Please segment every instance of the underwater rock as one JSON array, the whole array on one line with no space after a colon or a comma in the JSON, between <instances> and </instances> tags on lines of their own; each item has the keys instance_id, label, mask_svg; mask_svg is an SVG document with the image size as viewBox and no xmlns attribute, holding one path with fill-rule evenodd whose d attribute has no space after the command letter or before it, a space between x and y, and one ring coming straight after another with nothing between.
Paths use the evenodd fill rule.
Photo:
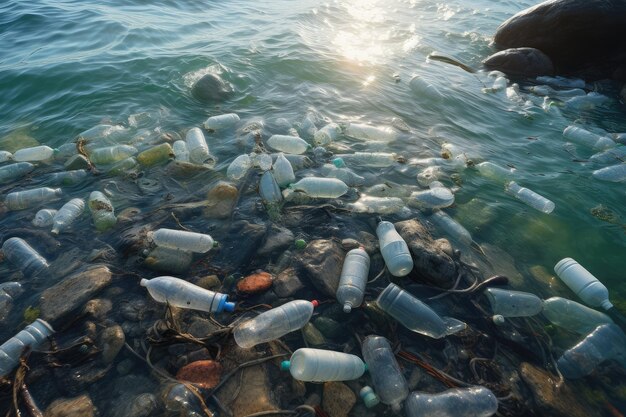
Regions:
<instances>
[{"instance_id":1,"label":"underwater rock","mask_svg":"<svg viewBox=\"0 0 626 417\"><path fill-rule=\"evenodd\" d=\"M325 295L334 298L338 285L345 255L340 245L331 240L320 239L310 242L306 248L295 257L295 268L299 271L301 276L307 278L316 289Z\"/></svg>"},{"instance_id":2,"label":"underwater rock","mask_svg":"<svg viewBox=\"0 0 626 417\"><path fill-rule=\"evenodd\" d=\"M272 225L269 230L264 243L257 253L260 256L266 256L287 248L294 242L294 235L289 229L280 227L275 225Z\"/></svg>"},{"instance_id":3,"label":"underwater rock","mask_svg":"<svg viewBox=\"0 0 626 417\"><path fill-rule=\"evenodd\" d=\"M113 325L104 329L100 335L99 342L99 346L102 351L102 356L105 363L109 364L113 362L113 361L124 345L125 341L125 335L121 326L117 325Z\"/></svg>"},{"instance_id":4,"label":"underwater rock","mask_svg":"<svg viewBox=\"0 0 626 417\"><path fill-rule=\"evenodd\" d=\"M248 294L253 294L265 291L272 286L272 275L266 272L258 272L244 278L237 283L237 291L241 293Z\"/></svg>"},{"instance_id":5,"label":"underwater rock","mask_svg":"<svg viewBox=\"0 0 626 417\"><path fill-rule=\"evenodd\" d=\"M86 303L83 309L83 313L95 319L102 320L105 318L107 313L112 310L112 302L108 299L92 299Z\"/></svg>"},{"instance_id":6,"label":"underwater rock","mask_svg":"<svg viewBox=\"0 0 626 417\"><path fill-rule=\"evenodd\" d=\"M331 417L347 417L350 411L356 403L356 395L347 385L341 382L324 382L322 405L323 410Z\"/></svg>"},{"instance_id":7,"label":"underwater rock","mask_svg":"<svg viewBox=\"0 0 626 417\"><path fill-rule=\"evenodd\" d=\"M204 76L194 83L191 90L193 96L197 99L204 102L208 102L223 101L229 98L233 92L233 88L231 84L221 78L219 75L210 73Z\"/></svg>"},{"instance_id":8,"label":"underwater rock","mask_svg":"<svg viewBox=\"0 0 626 417\"><path fill-rule=\"evenodd\" d=\"M248 262L256 253L266 233L266 226L263 224L256 224L241 220L232 223L231 227L228 232L220 241L220 248L219 252L213 259L213 263L223 268L226 273L237 270L244 262Z\"/></svg>"},{"instance_id":9,"label":"underwater rock","mask_svg":"<svg viewBox=\"0 0 626 417\"><path fill-rule=\"evenodd\" d=\"M220 381L222 373L222 365L218 362L211 360L199 360L201 361L196 361L182 367L176 374L176 379L182 381L186 381L205 389L209 389L215 387Z\"/></svg>"},{"instance_id":10,"label":"underwater rock","mask_svg":"<svg viewBox=\"0 0 626 417\"><path fill-rule=\"evenodd\" d=\"M133 398L126 406L123 414L120 414L120 417L149 417L157 414L158 404L157 399L155 395L151 393L142 393Z\"/></svg>"},{"instance_id":11,"label":"underwater rock","mask_svg":"<svg viewBox=\"0 0 626 417\"><path fill-rule=\"evenodd\" d=\"M219 288L222 284L217 275L209 275L200 278L195 281L194 284L202 288L210 290L214 290Z\"/></svg>"},{"instance_id":12,"label":"underwater rock","mask_svg":"<svg viewBox=\"0 0 626 417\"><path fill-rule=\"evenodd\" d=\"M51 403L45 411L44 414L45 417L94 417L95 413L95 409L91 398L87 395L82 395L78 397L58 399Z\"/></svg>"},{"instance_id":13,"label":"underwater rock","mask_svg":"<svg viewBox=\"0 0 626 417\"><path fill-rule=\"evenodd\" d=\"M274 292L278 297L282 298L286 298L294 296L297 292L301 290L305 287L298 276L296 270L293 268L287 268L276 276L273 282L273 288Z\"/></svg>"},{"instance_id":14,"label":"underwater rock","mask_svg":"<svg viewBox=\"0 0 626 417\"><path fill-rule=\"evenodd\" d=\"M230 217L237 201L238 197L238 191L236 186L230 183L223 181L218 181L207 194L207 206L203 212L203 217L222 219Z\"/></svg>"},{"instance_id":15,"label":"underwater rock","mask_svg":"<svg viewBox=\"0 0 626 417\"><path fill-rule=\"evenodd\" d=\"M482 63L490 70L497 70L513 76L517 76L534 77L542 75L554 75L554 67L549 57L538 49L525 47L523 48L512 48L501 51L494 54L485 59Z\"/></svg>"}]
</instances>

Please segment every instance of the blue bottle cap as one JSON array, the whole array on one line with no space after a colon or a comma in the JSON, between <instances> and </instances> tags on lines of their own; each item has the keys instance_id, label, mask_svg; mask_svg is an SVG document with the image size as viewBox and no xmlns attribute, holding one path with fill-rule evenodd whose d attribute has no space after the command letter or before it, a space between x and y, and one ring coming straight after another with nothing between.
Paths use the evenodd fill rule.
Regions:
<instances>
[{"instance_id":1,"label":"blue bottle cap","mask_svg":"<svg viewBox=\"0 0 626 417\"><path fill-rule=\"evenodd\" d=\"M380 399L378 397L374 392L371 387L367 386L364 386L366 387L362 388L359 394L364 403L367 408L371 408L379 404L380 403Z\"/></svg>"},{"instance_id":2,"label":"blue bottle cap","mask_svg":"<svg viewBox=\"0 0 626 417\"><path fill-rule=\"evenodd\" d=\"M288 360L286 360L281 362L281 366L280 367L282 371L288 371L290 368L290 361Z\"/></svg>"},{"instance_id":3,"label":"blue bottle cap","mask_svg":"<svg viewBox=\"0 0 626 417\"><path fill-rule=\"evenodd\" d=\"M333 166L334 165L338 168L346 167L346 165L343 159L339 157L332 159Z\"/></svg>"},{"instance_id":4,"label":"blue bottle cap","mask_svg":"<svg viewBox=\"0 0 626 417\"><path fill-rule=\"evenodd\" d=\"M227 301L227 297L225 294L220 300L216 312L220 312L225 311L230 312L234 311L235 306L235 302L229 302Z\"/></svg>"}]
</instances>

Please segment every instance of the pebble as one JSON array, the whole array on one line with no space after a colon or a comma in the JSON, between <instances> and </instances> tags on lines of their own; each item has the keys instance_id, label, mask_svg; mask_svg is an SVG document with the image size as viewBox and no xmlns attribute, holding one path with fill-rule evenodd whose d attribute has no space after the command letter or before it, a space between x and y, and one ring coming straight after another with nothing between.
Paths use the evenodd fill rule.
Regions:
<instances>
[{"instance_id":1,"label":"pebble","mask_svg":"<svg viewBox=\"0 0 626 417\"><path fill-rule=\"evenodd\" d=\"M104 362L108 364L113 362L113 361L124 345L125 341L125 335L122 327L118 325L114 325L104 329L100 335L100 341L99 346L101 349Z\"/></svg>"},{"instance_id":2,"label":"pebble","mask_svg":"<svg viewBox=\"0 0 626 417\"><path fill-rule=\"evenodd\" d=\"M241 280L237 284L237 291L241 293L248 294L252 294L262 292L268 290L272 285L272 275L266 272L259 272L248 276Z\"/></svg>"},{"instance_id":3,"label":"pebble","mask_svg":"<svg viewBox=\"0 0 626 417\"><path fill-rule=\"evenodd\" d=\"M87 395L83 395L73 398L64 398L55 400L44 412L45 417L94 417L95 413L95 409L91 398Z\"/></svg>"},{"instance_id":4,"label":"pebble","mask_svg":"<svg viewBox=\"0 0 626 417\"><path fill-rule=\"evenodd\" d=\"M112 310L112 302L107 299L101 299L97 298L89 301L84 305L83 313L92 317L99 320L103 320L106 316L106 314Z\"/></svg>"},{"instance_id":5,"label":"pebble","mask_svg":"<svg viewBox=\"0 0 626 417\"><path fill-rule=\"evenodd\" d=\"M356 395L348 386L341 382L325 382L323 389L323 394L322 407L330 417L347 417L352 408L356 403Z\"/></svg>"},{"instance_id":6,"label":"pebble","mask_svg":"<svg viewBox=\"0 0 626 417\"><path fill-rule=\"evenodd\" d=\"M202 288L210 290L214 290L220 287L221 287L222 284L217 275L210 275L199 278L194 284Z\"/></svg>"},{"instance_id":7,"label":"pebble","mask_svg":"<svg viewBox=\"0 0 626 417\"><path fill-rule=\"evenodd\" d=\"M273 281L273 288L274 292L278 297L282 298L286 298L294 296L298 292L305 288L304 284L302 282L298 276L296 270L293 268L288 268L283 271L279 273Z\"/></svg>"},{"instance_id":8,"label":"pebble","mask_svg":"<svg viewBox=\"0 0 626 417\"><path fill-rule=\"evenodd\" d=\"M181 381L188 381L202 388L207 389L215 387L220 381L223 369L221 363L211 360L199 360L201 361L196 361L182 367L176 374L176 378Z\"/></svg>"},{"instance_id":9,"label":"pebble","mask_svg":"<svg viewBox=\"0 0 626 417\"><path fill-rule=\"evenodd\" d=\"M334 298L337 289L345 255L340 245L331 240L320 239L311 241L304 250L297 255L295 259L296 266L300 276L309 280L314 287L324 295Z\"/></svg>"}]
</instances>

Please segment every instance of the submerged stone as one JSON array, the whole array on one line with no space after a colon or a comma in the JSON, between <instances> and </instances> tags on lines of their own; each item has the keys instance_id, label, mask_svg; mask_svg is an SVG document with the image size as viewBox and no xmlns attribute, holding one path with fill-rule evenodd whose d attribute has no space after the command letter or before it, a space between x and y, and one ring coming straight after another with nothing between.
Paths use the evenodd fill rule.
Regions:
<instances>
[{"instance_id":1,"label":"submerged stone","mask_svg":"<svg viewBox=\"0 0 626 417\"><path fill-rule=\"evenodd\" d=\"M91 399L88 395L83 395L73 398L64 398L55 400L44 412L44 417L94 417L95 413L95 408Z\"/></svg>"},{"instance_id":2,"label":"submerged stone","mask_svg":"<svg viewBox=\"0 0 626 417\"><path fill-rule=\"evenodd\" d=\"M221 78L219 75L210 73L205 75L193 84L191 92L193 96L197 99L204 102L223 101L229 98L233 92L233 88L231 84Z\"/></svg>"},{"instance_id":3,"label":"submerged stone","mask_svg":"<svg viewBox=\"0 0 626 417\"><path fill-rule=\"evenodd\" d=\"M533 48L523 47L525 48L512 48L501 51L494 54L485 59L482 63L490 70L498 70L510 75L517 76L534 77L542 75L554 75L554 67L549 57L540 50Z\"/></svg>"},{"instance_id":4,"label":"submerged stone","mask_svg":"<svg viewBox=\"0 0 626 417\"><path fill-rule=\"evenodd\" d=\"M334 382L324 382L323 392L322 407L330 417L347 417L353 407L356 403L356 395L347 385L341 382Z\"/></svg>"},{"instance_id":5,"label":"submerged stone","mask_svg":"<svg viewBox=\"0 0 626 417\"><path fill-rule=\"evenodd\" d=\"M296 256L294 266L301 272L301 276L307 278L316 289L325 295L334 298L338 286L345 255L340 245L331 240L320 239L310 242L305 249Z\"/></svg>"},{"instance_id":6,"label":"submerged stone","mask_svg":"<svg viewBox=\"0 0 626 417\"><path fill-rule=\"evenodd\" d=\"M248 294L252 294L262 292L268 290L272 285L272 275L266 272L259 272L254 274L253 274L246 277L237 283L237 288L238 292Z\"/></svg>"},{"instance_id":7,"label":"submerged stone","mask_svg":"<svg viewBox=\"0 0 626 417\"><path fill-rule=\"evenodd\" d=\"M221 363L211 360L199 360L201 361L196 361L182 367L176 374L176 378L181 381L186 381L205 389L209 389L215 387L220 381L223 369Z\"/></svg>"}]
</instances>

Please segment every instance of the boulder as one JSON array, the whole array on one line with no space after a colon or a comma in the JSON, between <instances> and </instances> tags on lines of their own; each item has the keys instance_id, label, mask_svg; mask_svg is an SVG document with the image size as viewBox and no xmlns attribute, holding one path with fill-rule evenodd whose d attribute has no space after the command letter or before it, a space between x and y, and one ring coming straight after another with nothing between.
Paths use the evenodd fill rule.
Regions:
<instances>
[{"instance_id":1,"label":"boulder","mask_svg":"<svg viewBox=\"0 0 626 417\"><path fill-rule=\"evenodd\" d=\"M205 75L193 84L191 92L194 97L199 100L205 102L217 102L226 100L233 92L233 88L231 84L221 78L219 75L210 73Z\"/></svg>"},{"instance_id":2,"label":"boulder","mask_svg":"<svg viewBox=\"0 0 626 417\"><path fill-rule=\"evenodd\" d=\"M539 50L534 48L525 47L521 48L513 48L498 52L485 59L483 63L488 70L497 70L513 76L535 77L542 75L554 75L554 68L552 62L548 56Z\"/></svg>"},{"instance_id":3,"label":"boulder","mask_svg":"<svg viewBox=\"0 0 626 417\"><path fill-rule=\"evenodd\" d=\"M269 229L264 243L257 253L260 256L267 256L285 249L294 243L294 234L289 229L273 225Z\"/></svg>"},{"instance_id":4,"label":"boulder","mask_svg":"<svg viewBox=\"0 0 626 417\"><path fill-rule=\"evenodd\" d=\"M310 242L307 246L295 259L295 267L300 273L300 277L306 277L316 289L326 296L334 297L338 286L341 272L345 255L344 252L339 244L331 240L320 239Z\"/></svg>"}]
</instances>

